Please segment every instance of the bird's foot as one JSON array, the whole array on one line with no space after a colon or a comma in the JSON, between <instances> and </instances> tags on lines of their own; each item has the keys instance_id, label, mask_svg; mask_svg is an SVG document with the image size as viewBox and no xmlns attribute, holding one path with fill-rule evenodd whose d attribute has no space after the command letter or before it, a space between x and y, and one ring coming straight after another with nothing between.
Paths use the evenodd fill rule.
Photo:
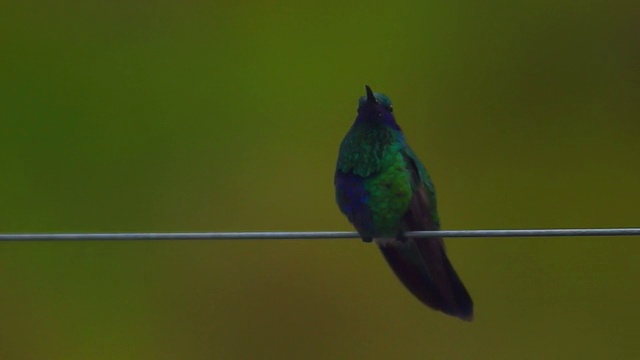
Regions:
<instances>
[{"instance_id":1,"label":"bird's foot","mask_svg":"<svg viewBox=\"0 0 640 360\"><path fill-rule=\"evenodd\" d=\"M405 236L403 232L401 232L396 236L396 240L400 241L402 243L406 243L408 239L409 238Z\"/></svg>"},{"instance_id":2,"label":"bird's foot","mask_svg":"<svg viewBox=\"0 0 640 360\"><path fill-rule=\"evenodd\" d=\"M371 237L362 237L362 241L366 243L369 243L373 241L373 238Z\"/></svg>"}]
</instances>

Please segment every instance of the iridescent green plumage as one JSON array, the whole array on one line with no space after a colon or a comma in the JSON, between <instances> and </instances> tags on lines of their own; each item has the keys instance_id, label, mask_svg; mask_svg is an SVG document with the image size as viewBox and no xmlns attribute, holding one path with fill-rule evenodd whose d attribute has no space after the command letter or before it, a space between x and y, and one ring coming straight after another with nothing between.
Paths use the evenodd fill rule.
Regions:
<instances>
[{"instance_id":1,"label":"iridescent green plumage","mask_svg":"<svg viewBox=\"0 0 640 360\"><path fill-rule=\"evenodd\" d=\"M446 256L442 239L438 238L406 239L403 235L404 231L421 230L439 230L439 220L436 205L435 190L427 171L407 144L405 138L394 117L391 101L383 94L375 94L367 87L367 95L361 98L357 118L341 144L335 177L336 199L341 210L355 227L366 242L375 239L393 270L410 291L426 304L438 310L468 320L472 318L472 301Z\"/></svg>"}]
</instances>

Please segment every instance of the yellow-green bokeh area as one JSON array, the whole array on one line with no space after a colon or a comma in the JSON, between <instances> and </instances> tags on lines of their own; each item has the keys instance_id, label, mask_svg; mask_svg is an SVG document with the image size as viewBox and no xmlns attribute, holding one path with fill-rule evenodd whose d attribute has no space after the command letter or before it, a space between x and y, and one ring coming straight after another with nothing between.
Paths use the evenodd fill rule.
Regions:
<instances>
[{"instance_id":1,"label":"yellow-green bokeh area","mask_svg":"<svg viewBox=\"0 0 640 360\"><path fill-rule=\"evenodd\" d=\"M445 229L597 227L639 226L640 193L640 52L636 4L631 1L415 2L330 1L318 2L150 2L96 1L11 1L0 4L0 233L33 232L336 230L352 229L334 205L332 179L338 144L350 125L365 84L390 96L410 143L431 172L437 187L442 221ZM475 300L476 320L469 324L424 308L396 280L375 247L355 240L0 243L0 359L639 359L637 325L640 320L640 238L634 238L448 239L448 253Z\"/></svg>"}]
</instances>

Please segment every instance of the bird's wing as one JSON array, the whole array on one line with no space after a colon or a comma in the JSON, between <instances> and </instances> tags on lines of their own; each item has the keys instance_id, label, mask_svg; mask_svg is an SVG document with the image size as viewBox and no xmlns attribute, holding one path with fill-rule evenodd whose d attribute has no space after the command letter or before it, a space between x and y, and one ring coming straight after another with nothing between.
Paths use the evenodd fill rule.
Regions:
<instances>
[{"instance_id":1,"label":"bird's wing","mask_svg":"<svg viewBox=\"0 0 640 360\"><path fill-rule=\"evenodd\" d=\"M425 304L433 308L466 320L471 320L473 316L473 304L470 296L456 273L447 256L442 238L435 237L409 239L402 243L395 246L382 246L381 251L396 274L406 287ZM414 193L409 208L403 218L405 231L438 230L440 225L435 204L435 192L427 171L409 148L403 153L413 182Z\"/></svg>"}]
</instances>

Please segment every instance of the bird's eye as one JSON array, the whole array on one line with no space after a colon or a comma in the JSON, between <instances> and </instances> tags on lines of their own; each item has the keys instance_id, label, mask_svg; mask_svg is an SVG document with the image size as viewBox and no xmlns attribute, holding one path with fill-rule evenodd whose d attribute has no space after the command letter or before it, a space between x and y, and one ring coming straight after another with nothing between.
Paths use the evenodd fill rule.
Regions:
<instances>
[{"instance_id":1,"label":"bird's eye","mask_svg":"<svg viewBox=\"0 0 640 360\"><path fill-rule=\"evenodd\" d=\"M389 112L393 112L393 108L391 105L389 106L388 107Z\"/></svg>"}]
</instances>

